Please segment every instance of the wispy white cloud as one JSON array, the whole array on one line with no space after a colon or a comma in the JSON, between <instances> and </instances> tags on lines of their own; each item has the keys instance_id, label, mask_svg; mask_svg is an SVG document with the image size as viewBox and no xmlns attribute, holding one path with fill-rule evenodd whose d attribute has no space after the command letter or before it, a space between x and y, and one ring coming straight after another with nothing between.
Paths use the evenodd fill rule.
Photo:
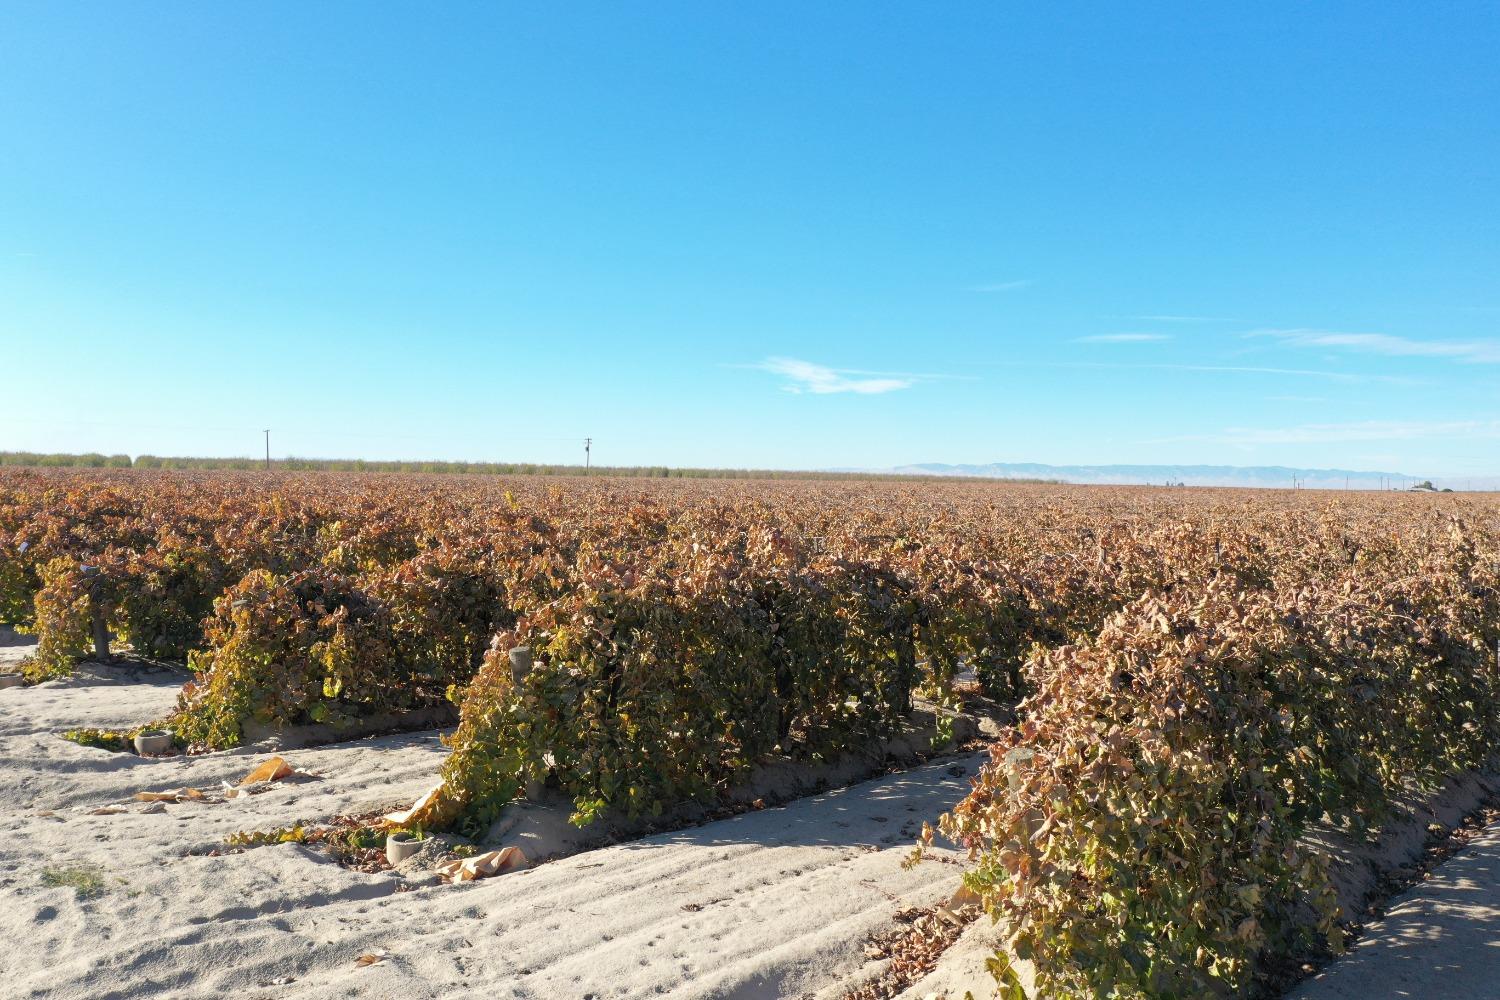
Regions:
<instances>
[{"instance_id":1,"label":"wispy white cloud","mask_svg":"<svg viewBox=\"0 0 1500 1000\"><path fill-rule=\"evenodd\" d=\"M971 286L969 290L975 292L988 293L1014 291L1030 287L1036 283L1035 279L1027 278Z\"/></svg>"},{"instance_id":2,"label":"wispy white cloud","mask_svg":"<svg viewBox=\"0 0 1500 1000\"><path fill-rule=\"evenodd\" d=\"M1500 342L1489 340L1458 341L1446 340L1419 340L1379 333L1346 332L1299 328L1295 329L1262 329L1249 332L1248 337L1271 338L1295 347L1348 349L1352 351L1399 357L1429 357L1444 358L1467 364L1500 364Z\"/></svg>"},{"instance_id":3,"label":"wispy white cloud","mask_svg":"<svg viewBox=\"0 0 1500 1000\"><path fill-rule=\"evenodd\" d=\"M856 369L836 369L803 360L783 357L773 357L749 367L779 375L785 379L783 388L786 392L820 394L849 393L869 395L885 393L909 388L920 380L949 377L908 373L875 372Z\"/></svg>"},{"instance_id":4,"label":"wispy white cloud","mask_svg":"<svg viewBox=\"0 0 1500 1000\"><path fill-rule=\"evenodd\" d=\"M1285 376L1303 378L1319 378L1337 382L1354 383L1374 382L1406 385L1419 384L1419 380L1401 376L1364 374L1325 370L1299 369L1264 366L1241 366L1174 363L1092 362L1078 361L1074 362L1015 362L1008 365L1014 367L1035 367L1133 370L1160 370L1211 373ZM995 364L1006 365L1003 361Z\"/></svg>"},{"instance_id":5,"label":"wispy white cloud","mask_svg":"<svg viewBox=\"0 0 1500 1000\"><path fill-rule=\"evenodd\" d=\"M1115 333L1107 334L1092 335L1075 338L1076 342L1085 343L1125 343L1163 341L1171 339L1170 335L1155 333Z\"/></svg>"},{"instance_id":6,"label":"wispy white cloud","mask_svg":"<svg viewBox=\"0 0 1500 1000\"><path fill-rule=\"evenodd\" d=\"M1369 421L1345 423L1308 424L1279 428L1258 428L1232 427L1216 433L1188 435L1159 439L1150 443L1194 441L1236 446L1405 441L1424 439L1446 439L1458 441L1476 441L1500 439L1500 420L1468 420L1464 421Z\"/></svg>"}]
</instances>

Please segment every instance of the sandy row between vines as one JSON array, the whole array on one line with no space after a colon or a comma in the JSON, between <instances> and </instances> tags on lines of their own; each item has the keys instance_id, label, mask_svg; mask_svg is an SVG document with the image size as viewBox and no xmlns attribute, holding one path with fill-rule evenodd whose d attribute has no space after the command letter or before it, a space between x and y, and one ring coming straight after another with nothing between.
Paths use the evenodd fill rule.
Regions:
<instances>
[{"instance_id":1,"label":"sandy row between vines","mask_svg":"<svg viewBox=\"0 0 1500 1000\"><path fill-rule=\"evenodd\" d=\"M147 996L332 997L833 997L880 968L863 956L866 936L891 927L896 909L934 903L956 889L960 867L931 860L905 872L900 866L922 820L933 818L965 794L978 757L947 761L739 817L573 856L523 873L468 884L401 891L397 875L352 872L297 844L217 857L201 856L235 831L267 829L410 800L431 784L445 752L435 733L406 734L287 752L288 761L323 778L217 804L173 803L162 813L87 814L100 805L128 802L133 792L236 781L266 754L253 751L153 760L79 747L57 736L67 727L131 725L167 712L179 681L92 667L71 681L0 691L0 930L0 977L6 996L103 998ZM97 872L108 890L92 899L44 881L47 868ZM383 964L358 968L355 958L381 948L391 955Z\"/></svg>"},{"instance_id":2,"label":"sandy row between vines","mask_svg":"<svg viewBox=\"0 0 1500 1000\"><path fill-rule=\"evenodd\" d=\"M1450 1000L1492 1000L1500 995L1500 824L1494 824L1447 861L1433 869L1430 876L1395 899L1383 918L1370 924L1348 954L1325 968L1291 994L1289 1000L1378 1000L1386 998L1440 997Z\"/></svg>"}]
</instances>

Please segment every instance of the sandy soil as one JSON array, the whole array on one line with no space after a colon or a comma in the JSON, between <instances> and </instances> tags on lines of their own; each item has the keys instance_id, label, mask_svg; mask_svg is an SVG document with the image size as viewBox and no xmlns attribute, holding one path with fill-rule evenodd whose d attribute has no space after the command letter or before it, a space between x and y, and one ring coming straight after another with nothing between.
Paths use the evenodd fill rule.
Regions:
<instances>
[{"instance_id":1,"label":"sandy soil","mask_svg":"<svg viewBox=\"0 0 1500 1000\"><path fill-rule=\"evenodd\" d=\"M273 828L410 801L431 784L445 751L434 732L374 738L285 753L296 768L321 774L320 780L281 783L265 794L214 804L184 803L146 814L133 792L234 782L266 756L263 749L155 760L76 746L56 734L76 726L122 726L159 716L172 706L181 677L92 666L67 681L0 692L0 932L13 946L0 951L0 992L15 997L498 997L834 997L880 968L863 954L866 936L892 927L896 909L938 902L956 888L960 867L932 860L906 872L900 866L922 820L933 818L964 795L978 756L946 761L727 820L587 852L524 872L464 885L417 888L394 873L358 874L299 844L265 847L219 857L203 856L232 832ZM88 899L69 886L47 886L46 869L82 870L103 878L104 891ZM391 954L381 965L356 966L358 956L383 949ZM128 803L124 814L89 815L90 809ZM26 648L0 647L0 668Z\"/></svg>"},{"instance_id":2,"label":"sandy soil","mask_svg":"<svg viewBox=\"0 0 1500 1000\"><path fill-rule=\"evenodd\" d=\"M1295 1000L1377 1000L1385 998L1446 997L1455 1000L1493 1000L1500 997L1500 826L1492 826L1462 851L1434 870L1430 877L1395 901L1383 919L1369 926L1347 956L1333 963L1290 995Z\"/></svg>"}]
</instances>

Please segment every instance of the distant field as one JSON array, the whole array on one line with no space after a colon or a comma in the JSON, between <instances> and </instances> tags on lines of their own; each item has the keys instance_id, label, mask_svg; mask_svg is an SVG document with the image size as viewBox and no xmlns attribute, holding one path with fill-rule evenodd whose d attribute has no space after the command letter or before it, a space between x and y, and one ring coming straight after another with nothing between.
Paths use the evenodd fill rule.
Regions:
<instances>
[{"instance_id":1,"label":"distant field","mask_svg":"<svg viewBox=\"0 0 1500 1000\"><path fill-rule=\"evenodd\" d=\"M270 461L248 458L172 457L145 455L133 457L125 454L0 452L0 466L47 468L236 471L423 473L427 474L495 476L513 475L574 476L587 475L620 478L786 479L916 481L947 478L933 475L792 470L720 469L655 466L597 466L514 463L435 461L372 461L353 459L278 458ZM1011 479L1015 482L1040 482L1045 480Z\"/></svg>"}]
</instances>

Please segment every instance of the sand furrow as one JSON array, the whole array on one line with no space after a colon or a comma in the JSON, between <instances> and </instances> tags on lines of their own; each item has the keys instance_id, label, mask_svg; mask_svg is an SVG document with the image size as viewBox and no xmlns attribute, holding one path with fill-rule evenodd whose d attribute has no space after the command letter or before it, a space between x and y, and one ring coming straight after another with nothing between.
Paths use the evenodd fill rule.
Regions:
<instances>
[{"instance_id":1,"label":"sand furrow","mask_svg":"<svg viewBox=\"0 0 1500 1000\"><path fill-rule=\"evenodd\" d=\"M863 941L901 906L935 901L956 886L958 868L931 861L907 872L900 866L918 827L960 798L978 758L936 764L710 824L587 852L525 872L473 884L414 889L392 874L366 875L344 869L316 850L289 844L215 857L201 854L238 830L265 829L411 799L433 781L445 752L434 733L403 734L288 752L286 758L322 779L281 784L264 794L219 804L177 803L156 814L87 815L85 809L128 800L135 790L234 782L266 754L253 750L153 761L66 744L56 733L80 724L124 724L170 707L172 692L149 685L109 684L96 680L0 692L0 748L13 764L0 782L0 932L28 947L0 953L0 973L13 995L40 998L171 996L322 997L748 997L826 994L864 968ZM48 869L90 872L101 883L87 899L69 885L45 885ZM379 948L392 953L388 962L360 969L354 959Z\"/></svg>"}]
</instances>

